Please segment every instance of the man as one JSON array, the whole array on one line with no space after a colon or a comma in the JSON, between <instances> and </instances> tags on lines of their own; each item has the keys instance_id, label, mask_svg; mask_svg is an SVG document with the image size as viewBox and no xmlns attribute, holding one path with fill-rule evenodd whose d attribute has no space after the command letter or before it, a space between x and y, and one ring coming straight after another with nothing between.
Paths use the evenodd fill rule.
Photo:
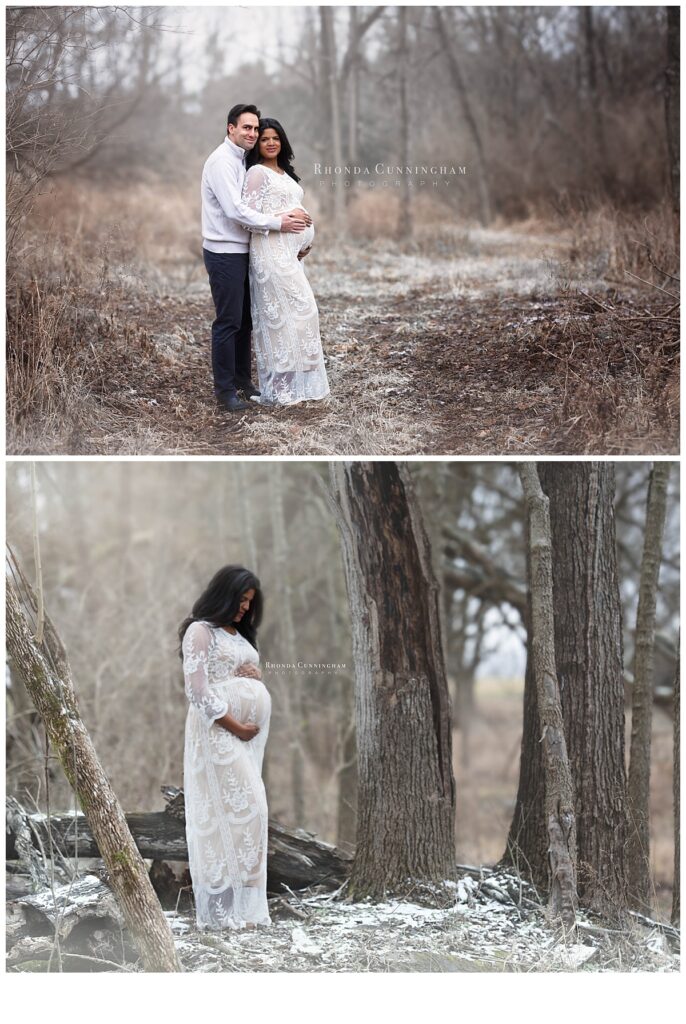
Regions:
<instances>
[{"instance_id":1,"label":"man","mask_svg":"<svg viewBox=\"0 0 686 1024\"><path fill-rule=\"evenodd\" d=\"M249 263L249 230L301 232L313 222L305 211L296 209L275 217L252 210L241 200L245 173L245 154L256 145L260 113L254 105L237 104L230 110L227 120L227 136L208 158L204 166L201 185L203 253L216 312L212 328L212 360L215 395L220 406L229 411L240 411L250 406L237 395L239 388L246 399L259 394L251 380L251 321L248 271Z\"/></svg>"}]
</instances>

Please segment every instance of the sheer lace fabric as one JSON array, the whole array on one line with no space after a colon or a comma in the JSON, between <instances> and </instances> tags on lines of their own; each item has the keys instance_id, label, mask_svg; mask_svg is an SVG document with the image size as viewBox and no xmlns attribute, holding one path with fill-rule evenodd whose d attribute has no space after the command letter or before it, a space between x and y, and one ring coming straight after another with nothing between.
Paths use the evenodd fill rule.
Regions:
<instances>
[{"instance_id":1,"label":"sheer lace fabric","mask_svg":"<svg viewBox=\"0 0 686 1024\"><path fill-rule=\"evenodd\" d=\"M253 338L262 402L266 404L289 404L324 398L330 393L322 350L317 305L302 262L297 259L298 253L312 245L315 228L311 227L300 233L284 233L277 231L251 233L250 254L250 285ZM248 206L260 212L275 216L295 208L302 208L303 190L289 175L279 173L258 164L249 169L244 184L243 197Z\"/></svg>"},{"instance_id":2,"label":"sheer lace fabric","mask_svg":"<svg viewBox=\"0 0 686 1024\"><path fill-rule=\"evenodd\" d=\"M261 773L271 708L270 694L260 680L235 675L235 668L244 663L260 664L257 652L240 634L233 635L204 621L191 623L182 643L186 697L190 700L185 732L184 777L187 840L198 927L205 929L242 928L248 923L270 924L266 893L267 833L267 800ZM215 722L228 711L237 721L257 723L261 731L250 741L242 741Z\"/></svg>"}]
</instances>

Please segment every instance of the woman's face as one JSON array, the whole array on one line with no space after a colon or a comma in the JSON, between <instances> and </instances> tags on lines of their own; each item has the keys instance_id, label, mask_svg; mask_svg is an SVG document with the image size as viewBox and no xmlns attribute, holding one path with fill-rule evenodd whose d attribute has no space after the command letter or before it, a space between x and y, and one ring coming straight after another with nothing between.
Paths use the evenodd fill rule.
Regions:
<instances>
[{"instance_id":1,"label":"woman's face","mask_svg":"<svg viewBox=\"0 0 686 1024\"><path fill-rule=\"evenodd\" d=\"M259 139L259 155L265 159L275 159L278 155L281 149L281 145L278 133L272 128L268 128L264 130Z\"/></svg>"},{"instance_id":2,"label":"woman's face","mask_svg":"<svg viewBox=\"0 0 686 1024\"><path fill-rule=\"evenodd\" d=\"M238 612L234 619L234 622L240 622L249 609L251 603L255 595L255 589L249 589L242 595Z\"/></svg>"}]
</instances>

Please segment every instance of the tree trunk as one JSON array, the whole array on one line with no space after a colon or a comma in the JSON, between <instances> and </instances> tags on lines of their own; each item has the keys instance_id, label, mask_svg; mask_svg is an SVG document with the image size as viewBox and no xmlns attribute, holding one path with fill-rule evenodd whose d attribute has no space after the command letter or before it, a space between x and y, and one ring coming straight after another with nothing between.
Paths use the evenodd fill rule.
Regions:
<instances>
[{"instance_id":1,"label":"tree trunk","mask_svg":"<svg viewBox=\"0 0 686 1024\"><path fill-rule=\"evenodd\" d=\"M247 549L250 570L258 576L260 571L258 548L255 537L254 520L254 513L250 506L248 498L251 486L251 482L246 471L246 465L244 461L239 461L235 467L238 471L240 524L241 534ZM232 482L225 473L223 479L227 489L227 497ZM254 477L250 478L254 481Z\"/></svg>"},{"instance_id":2,"label":"tree trunk","mask_svg":"<svg viewBox=\"0 0 686 1024\"><path fill-rule=\"evenodd\" d=\"M359 61L355 53L350 69L348 81L348 160L351 165L355 164L358 158L359 138L359 112L360 84ZM351 40L356 38L358 22L358 8L352 5L349 9L349 32Z\"/></svg>"},{"instance_id":3,"label":"tree trunk","mask_svg":"<svg viewBox=\"0 0 686 1024\"><path fill-rule=\"evenodd\" d=\"M483 226L487 226L492 221L492 207L489 184L489 169L480 132L474 116L459 62L453 50L450 38L450 31L441 7L432 7L433 16L440 43L446 59L451 80L461 108L463 117L475 148L477 168L477 185L479 192L480 219Z\"/></svg>"},{"instance_id":4,"label":"tree trunk","mask_svg":"<svg viewBox=\"0 0 686 1024\"><path fill-rule=\"evenodd\" d=\"M603 913L627 906L627 821L622 624L617 565L614 508L614 467L608 463L540 463L538 468L542 486L549 499L552 531L556 660L567 746L574 783L578 862L578 893L581 903Z\"/></svg>"},{"instance_id":5,"label":"tree trunk","mask_svg":"<svg viewBox=\"0 0 686 1024\"><path fill-rule=\"evenodd\" d=\"M632 721L628 788L630 819L628 848L630 900L634 909L650 914L651 910L650 837L649 814L651 737L656 602L666 511L667 486L671 465L668 461L653 464L649 482L643 554L641 565L635 641L634 678L632 689Z\"/></svg>"},{"instance_id":6,"label":"tree trunk","mask_svg":"<svg viewBox=\"0 0 686 1024\"><path fill-rule=\"evenodd\" d=\"M679 926L680 920L680 657L678 652L674 693L673 758L673 790L674 812L674 877L671 921L675 926ZM677 649L679 653L680 645L679 640Z\"/></svg>"},{"instance_id":7,"label":"tree trunk","mask_svg":"<svg viewBox=\"0 0 686 1024\"><path fill-rule=\"evenodd\" d=\"M410 121L408 113L407 90L408 65L409 61L407 38L407 9L404 5L398 8L398 33L399 37L398 54L398 76L399 110L398 129L400 136L400 165L405 168L409 163L409 141ZM404 172L401 176L400 203L397 230L398 238L402 240L411 238L413 230L410 185L410 176Z\"/></svg>"},{"instance_id":8,"label":"tree trunk","mask_svg":"<svg viewBox=\"0 0 686 1024\"><path fill-rule=\"evenodd\" d=\"M543 494L535 463L520 463L519 471L527 506L527 554L531 609L529 628L529 649L536 689L544 779L545 811L550 872L550 906L553 916L560 918L566 931L572 931L575 926L576 904L576 831L573 786L566 745L556 668L553 605L552 545L548 498Z\"/></svg>"},{"instance_id":9,"label":"tree trunk","mask_svg":"<svg viewBox=\"0 0 686 1024\"><path fill-rule=\"evenodd\" d=\"M667 64L665 72L665 107L669 161L670 182L675 231L677 241L679 234L680 195L680 8L676 6L667 6Z\"/></svg>"},{"instance_id":10,"label":"tree trunk","mask_svg":"<svg viewBox=\"0 0 686 1024\"><path fill-rule=\"evenodd\" d=\"M331 148L329 156L335 166L342 167L343 160L342 132L339 87L337 72L335 39L333 17L333 8L320 6L321 40L321 54L325 78L325 86L327 91ZM333 193L333 227L339 239L345 228L345 196L337 175L332 175Z\"/></svg>"},{"instance_id":11,"label":"tree trunk","mask_svg":"<svg viewBox=\"0 0 686 1024\"><path fill-rule=\"evenodd\" d=\"M621 617L616 562L613 499L613 470L608 464L579 464L539 464L540 480L550 499L553 559L556 662L568 753L574 783L578 858L578 894L581 901L602 911L627 904L626 821L627 817L624 748L624 710ZM517 802L504 859L522 868L539 888L545 881L545 828L540 803L543 786L539 722L535 689L531 675L529 650L524 702L524 725Z\"/></svg>"},{"instance_id":12,"label":"tree trunk","mask_svg":"<svg viewBox=\"0 0 686 1024\"><path fill-rule=\"evenodd\" d=\"M439 881L455 877L454 835L455 789L452 767L450 706L440 638L437 586L431 566L429 546L407 468L390 462L337 462L330 465L332 493L342 540L343 557L353 628L353 650L357 684L356 707L359 784L357 846L349 887L353 897L380 896L387 890L400 890L412 879Z\"/></svg>"},{"instance_id":13,"label":"tree trunk","mask_svg":"<svg viewBox=\"0 0 686 1024\"><path fill-rule=\"evenodd\" d=\"M148 877L145 866L132 838L116 796L103 770L80 715L66 660L50 657L50 640L39 648L33 638L15 586L7 579L7 638L8 650L46 727L49 739L78 798L96 839L109 873L111 886L142 958L146 971L167 972L181 970L170 929ZM55 637L55 646L61 647L59 639ZM53 628L48 621L46 633Z\"/></svg>"},{"instance_id":14,"label":"tree trunk","mask_svg":"<svg viewBox=\"0 0 686 1024\"><path fill-rule=\"evenodd\" d=\"M357 756L355 730L355 688L353 675L346 670L338 679L339 696L336 720L337 737L335 770L337 777L337 813L336 834L338 843L354 844L355 840L357 817ZM341 603L336 584L339 567L329 558L326 568L326 597L328 608L328 628L332 637L340 634L341 619L339 609Z\"/></svg>"},{"instance_id":15,"label":"tree trunk","mask_svg":"<svg viewBox=\"0 0 686 1024\"><path fill-rule=\"evenodd\" d=\"M358 787L357 770L357 748L355 730L355 708L354 685L352 680L341 680L341 718L339 727L341 763L337 766L338 780L337 821L337 841L351 844L355 842L357 818L357 791Z\"/></svg>"},{"instance_id":16,"label":"tree trunk","mask_svg":"<svg viewBox=\"0 0 686 1024\"><path fill-rule=\"evenodd\" d=\"M294 666L297 661L296 643L292 609L293 597L289 581L288 558L289 551L284 508L284 492L286 478L279 464L272 467L269 482L273 546L273 559L276 570L277 588L276 599L280 608L279 623L279 637L282 654L287 664ZM302 698L302 678L292 667L289 674L279 680L280 691L286 711L289 748L290 791L292 804L292 822L299 824L303 823L305 810L303 733L304 727L304 710Z\"/></svg>"},{"instance_id":17,"label":"tree trunk","mask_svg":"<svg viewBox=\"0 0 686 1024\"><path fill-rule=\"evenodd\" d=\"M585 51L588 99L587 113L592 127L592 136L595 144L594 163L599 171L599 176L606 194L610 194L614 185L614 176L611 170L606 139L601 97L598 86L596 59L596 33L592 6L585 5L579 8L579 14L582 20Z\"/></svg>"},{"instance_id":18,"label":"tree trunk","mask_svg":"<svg viewBox=\"0 0 686 1024\"><path fill-rule=\"evenodd\" d=\"M541 893L548 892L549 881L548 846L544 812L545 804L545 792L536 685L533 669L533 657L530 642L527 653L523 706L523 725L520 760L520 770L516 803L507 842L507 847L502 859L504 864L510 864L520 873L531 881Z\"/></svg>"},{"instance_id":19,"label":"tree trunk","mask_svg":"<svg viewBox=\"0 0 686 1024\"><path fill-rule=\"evenodd\" d=\"M359 156L359 122L360 100L360 81L364 58L363 47L363 38L376 21L383 15L385 9L382 5L371 9L366 15L361 16L362 9L351 5L349 12L348 44L337 75L339 87L347 89L348 105L348 127L347 158L350 164L355 164ZM326 78L326 71L322 77Z\"/></svg>"}]
</instances>

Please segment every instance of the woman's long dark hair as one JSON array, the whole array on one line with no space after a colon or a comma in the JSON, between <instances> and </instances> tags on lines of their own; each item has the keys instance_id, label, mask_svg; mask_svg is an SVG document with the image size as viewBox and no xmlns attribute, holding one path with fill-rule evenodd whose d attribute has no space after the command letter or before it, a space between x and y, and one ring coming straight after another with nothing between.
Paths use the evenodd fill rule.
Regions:
<instances>
[{"instance_id":1,"label":"woman's long dark hair","mask_svg":"<svg viewBox=\"0 0 686 1024\"><path fill-rule=\"evenodd\" d=\"M294 154L283 127L278 120L271 118L260 118L259 123L259 130L258 139L254 147L246 155L245 165L247 169L260 162L259 151L260 138L265 130L270 128L276 131L281 144L280 151L277 156L277 165L296 181L300 181L292 165Z\"/></svg>"},{"instance_id":2,"label":"woman's long dark hair","mask_svg":"<svg viewBox=\"0 0 686 1024\"><path fill-rule=\"evenodd\" d=\"M232 626L257 649L256 634L261 621L263 604L260 581L252 572L239 565L227 565L217 571L204 591L193 606L191 615L184 620L179 628L179 639L181 644L189 625L196 621L206 621L218 627ZM242 596L251 588L256 592L248 610L239 622L233 622L239 611Z\"/></svg>"}]
</instances>

